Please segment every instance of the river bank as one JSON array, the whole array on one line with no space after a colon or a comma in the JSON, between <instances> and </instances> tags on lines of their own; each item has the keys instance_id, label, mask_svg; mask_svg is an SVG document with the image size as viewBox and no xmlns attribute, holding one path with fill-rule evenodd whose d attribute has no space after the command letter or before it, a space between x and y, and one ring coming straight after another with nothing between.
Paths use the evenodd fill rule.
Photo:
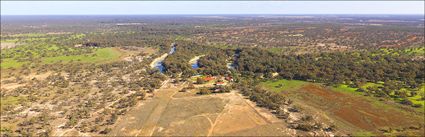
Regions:
<instances>
[{"instance_id":1,"label":"river bank","mask_svg":"<svg viewBox=\"0 0 425 137\"><path fill-rule=\"evenodd\" d=\"M189 61L189 64L191 64L192 68L195 69L199 68L198 60L202 57L206 55L198 55L200 56L196 56Z\"/></svg>"}]
</instances>

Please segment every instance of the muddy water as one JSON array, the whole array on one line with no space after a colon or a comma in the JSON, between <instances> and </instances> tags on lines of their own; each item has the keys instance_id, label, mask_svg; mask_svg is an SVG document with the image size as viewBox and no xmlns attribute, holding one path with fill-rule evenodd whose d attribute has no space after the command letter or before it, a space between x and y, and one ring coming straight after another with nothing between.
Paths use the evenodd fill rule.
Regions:
<instances>
[{"instance_id":1,"label":"muddy water","mask_svg":"<svg viewBox=\"0 0 425 137\"><path fill-rule=\"evenodd\" d=\"M199 55L201 56L196 56L189 61L189 64L191 64L192 69L198 69L199 67L199 59L204 56L206 55Z\"/></svg>"},{"instance_id":2,"label":"muddy water","mask_svg":"<svg viewBox=\"0 0 425 137\"><path fill-rule=\"evenodd\" d=\"M236 65L237 66L236 62L240 55L240 52L239 51L235 51L235 53L233 57L233 60L232 61L227 63L227 68L230 69L235 69Z\"/></svg>"},{"instance_id":3,"label":"muddy water","mask_svg":"<svg viewBox=\"0 0 425 137\"><path fill-rule=\"evenodd\" d=\"M199 67L198 60L196 63L192 64L192 68L194 69L198 69Z\"/></svg>"},{"instance_id":4,"label":"muddy water","mask_svg":"<svg viewBox=\"0 0 425 137\"><path fill-rule=\"evenodd\" d=\"M171 44L172 48L171 48L169 53L167 55L167 53L163 55L162 56L157 58L152 62L151 66L152 68L156 68L162 73L164 73L166 69L164 65L163 66L163 62L167 56L172 54L175 53L176 49L176 44L172 43L174 44Z\"/></svg>"}]
</instances>

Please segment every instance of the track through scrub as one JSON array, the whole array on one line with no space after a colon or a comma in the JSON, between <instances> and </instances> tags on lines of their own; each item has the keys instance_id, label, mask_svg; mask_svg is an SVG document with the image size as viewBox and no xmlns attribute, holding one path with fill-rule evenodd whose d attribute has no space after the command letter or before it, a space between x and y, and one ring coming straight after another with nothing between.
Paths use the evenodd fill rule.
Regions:
<instances>
[{"instance_id":1,"label":"track through scrub","mask_svg":"<svg viewBox=\"0 0 425 137\"><path fill-rule=\"evenodd\" d=\"M155 126L160 118L162 113L165 109L172 98L171 98L176 92L180 90L179 87L175 87L170 85L169 80L166 80L162 85L162 87L156 91L155 95L152 99L148 100L142 104L129 111L128 114L123 116L117 123L119 123L115 127L111 133L111 135L116 136L120 136L124 135L129 136L151 136L155 130Z\"/></svg>"},{"instance_id":2,"label":"track through scrub","mask_svg":"<svg viewBox=\"0 0 425 137\"><path fill-rule=\"evenodd\" d=\"M198 95L187 92L177 92L188 84L184 83L175 85L166 80L161 88L155 91L155 96L151 99L143 101L118 119L117 123L109 135L118 136L207 136L238 135L245 135L240 131L255 130L251 135L278 135L287 136L291 135L292 131L288 131L284 123L275 117L267 110L258 107L235 91L228 93L205 95ZM182 98L176 98L172 97L177 93L182 94L189 94Z\"/></svg>"}]
</instances>

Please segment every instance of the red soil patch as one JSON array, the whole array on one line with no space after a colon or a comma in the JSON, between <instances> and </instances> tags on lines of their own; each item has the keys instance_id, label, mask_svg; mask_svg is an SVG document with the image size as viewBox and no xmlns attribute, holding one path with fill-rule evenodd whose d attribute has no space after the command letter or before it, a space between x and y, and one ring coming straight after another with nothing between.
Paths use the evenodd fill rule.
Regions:
<instances>
[{"instance_id":1,"label":"red soil patch","mask_svg":"<svg viewBox=\"0 0 425 137\"><path fill-rule=\"evenodd\" d=\"M423 120L418 115L407 113L403 113L402 111L388 105L384 107L380 106L372 105L378 102L373 102L361 96L354 95L337 92L329 90L313 84L310 84L303 87L300 91L307 94L303 95L307 103L315 102L311 103L318 107L326 112L330 112L340 119L345 123L349 123L349 125L353 125L358 128L370 131L376 131L380 128L385 127L396 127L394 128L402 127L417 126ZM308 96L309 94L315 96ZM320 104L315 104L313 103L318 103Z\"/></svg>"},{"instance_id":2,"label":"red soil patch","mask_svg":"<svg viewBox=\"0 0 425 137\"><path fill-rule=\"evenodd\" d=\"M407 41L410 42L415 41L417 38L417 36L413 35L411 35L407 37Z\"/></svg>"},{"instance_id":3,"label":"red soil patch","mask_svg":"<svg viewBox=\"0 0 425 137\"><path fill-rule=\"evenodd\" d=\"M214 80L214 78L210 76L208 76L204 78L205 81L209 81Z\"/></svg>"}]
</instances>

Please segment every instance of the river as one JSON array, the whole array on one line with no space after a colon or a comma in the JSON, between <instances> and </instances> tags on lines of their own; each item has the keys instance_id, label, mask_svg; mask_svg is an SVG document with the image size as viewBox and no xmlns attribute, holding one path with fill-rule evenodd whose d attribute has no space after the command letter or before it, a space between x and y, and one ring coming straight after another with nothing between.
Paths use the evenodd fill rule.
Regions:
<instances>
[{"instance_id":1,"label":"river","mask_svg":"<svg viewBox=\"0 0 425 137\"><path fill-rule=\"evenodd\" d=\"M240 56L240 51L235 51L235 54L234 54L232 62L228 62L227 64L227 68L230 69L236 69L234 68L238 65L236 63L238 59Z\"/></svg>"},{"instance_id":2,"label":"river","mask_svg":"<svg viewBox=\"0 0 425 137\"><path fill-rule=\"evenodd\" d=\"M164 65L163 66L163 62L167 56L172 54L176 52L176 45L177 44L173 43L172 42L170 52L168 53L166 53L159 57L153 60L151 64L150 63L151 68L156 68L162 73L164 73L166 69Z\"/></svg>"},{"instance_id":3,"label":"river","mask_svg":"<svg viewBox=\"0 0 425 137\"><path fill-rule=\"evenodd\" d=\"M171 48L169 53L166 53L159 57L153 60L154 61L150 64L151 68L156 68L162 73L164 73L166 69L163 63L163 62L167 56L172 54L176 52L176 45L177 44L173 43L171 45L172 48ZM200 56L196 56L189 61L189 64L191 64L192 69L198 69L199 67L199 59L206 55L198 55ZM236 64L236 60L239 58L240 54L238 51L236 51L233 58L233 61L227 63L227 67L230 69L235 69Z\"/></svg>"},{"instance_id":4,"label":"river","mask_svg":"<svg viewBox=\"0 0 425 137\"><path fill-rule=\"evenodd\" d=\"M189 65L190 63L192 67L192 69L198 69L199 67L199 63L198 63L200 58L206 55L198 55L200 56L196 56L189 61Z\"/></svg>"}]
</instances>

